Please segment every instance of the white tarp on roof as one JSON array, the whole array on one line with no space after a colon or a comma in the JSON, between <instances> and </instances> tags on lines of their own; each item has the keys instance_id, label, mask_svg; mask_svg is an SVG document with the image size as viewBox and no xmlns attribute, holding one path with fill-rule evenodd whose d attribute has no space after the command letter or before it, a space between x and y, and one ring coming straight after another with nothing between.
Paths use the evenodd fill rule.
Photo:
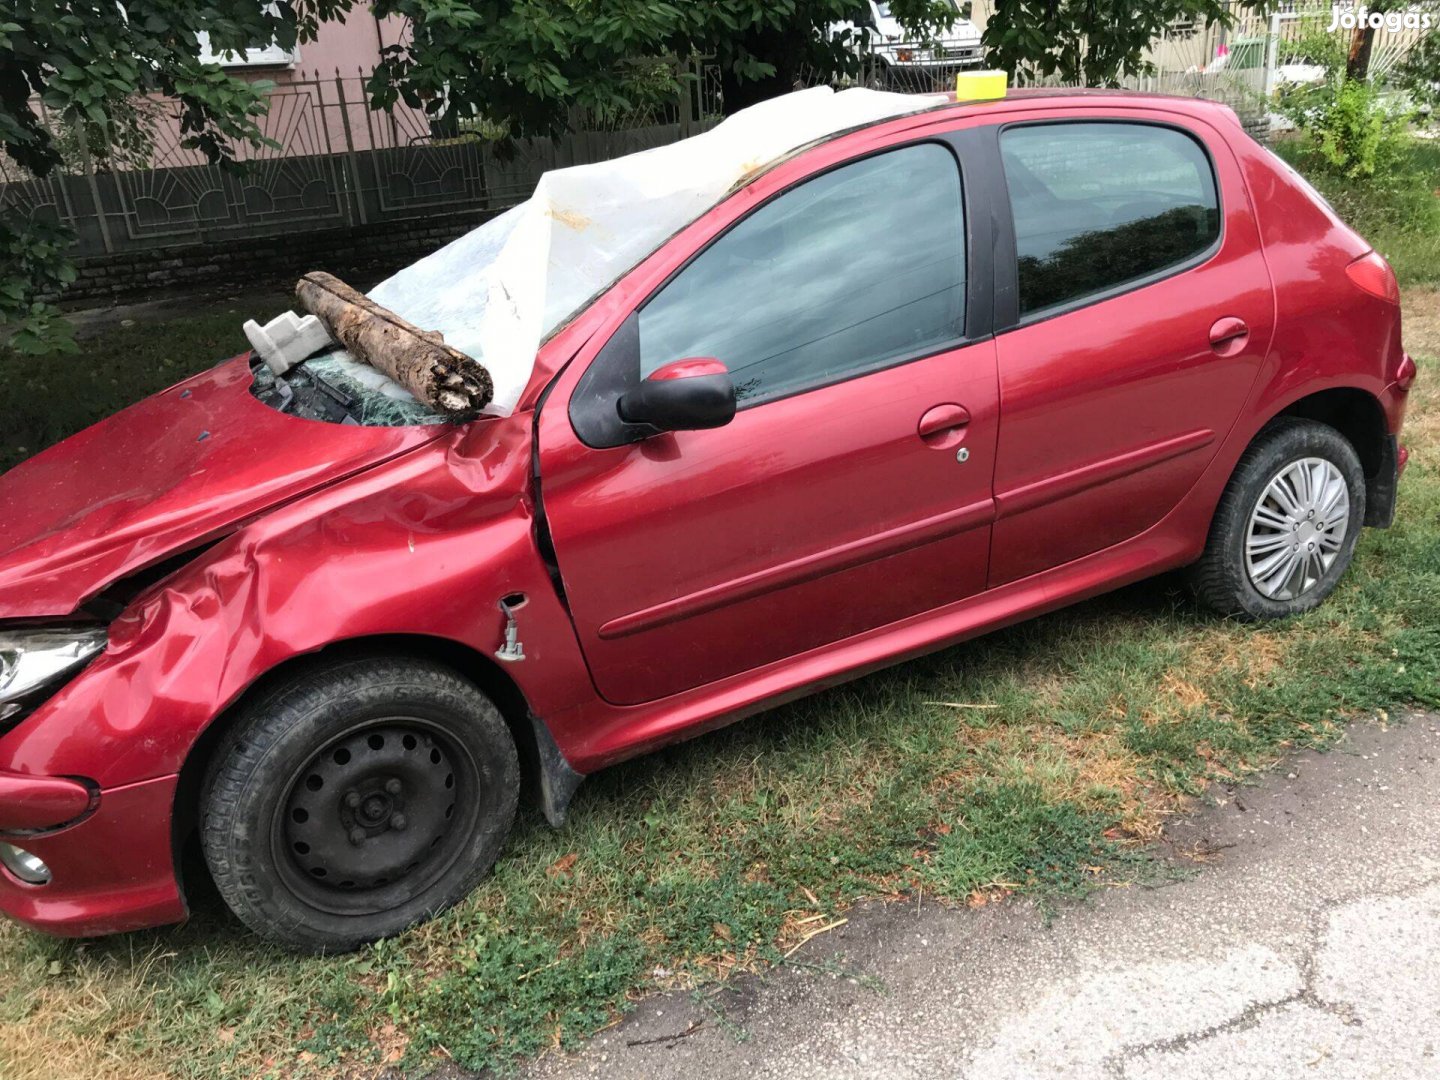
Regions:
<instances>
[{"instance_id":1,"label":"white tarp on roof","mask_svg":"<svg viewBox=\"0 0 1440 1080\"><path fill-rule=\"evenodd\" d=\"M532 197L379 284L368 296L424 330L440 330L447 343L482 362L494 379L495 393L487 413L511 414L528 381L542 338L686 225L702 215L747 175L806 144L844 130L944 103L948 98L852 89L836 92L824 87L799 91L741 110L708 132L669 145L604 162L546 172Z\"/></svg>"}]
</instances>

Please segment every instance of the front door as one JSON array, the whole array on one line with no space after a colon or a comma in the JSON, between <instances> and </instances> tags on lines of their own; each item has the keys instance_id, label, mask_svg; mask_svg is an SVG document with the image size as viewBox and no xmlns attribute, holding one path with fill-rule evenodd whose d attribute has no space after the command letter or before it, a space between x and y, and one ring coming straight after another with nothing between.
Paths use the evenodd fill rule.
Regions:
<instances>
[{"instance_id":1,"label":"front door","mask_svg":"<svg viewBox=\"0 0 1440 1080\"><path fill-rule=\"evenodd\" d=\"M966 210L958 161L949 146L927 140L850 161L788 185L715 238L639 307L577 378L564 379L541 412L539 433L542 500L568 602L597 688L614 703L642 703L768 664L968 596L986 586L998 404L994 343L967 322ZM666 433L612 448L588 446L574 425L575 408L599 385L632 384L669 362L702 356L723 361L738 387L739 412L721 429Z\"/></svg>"}]
</instances>

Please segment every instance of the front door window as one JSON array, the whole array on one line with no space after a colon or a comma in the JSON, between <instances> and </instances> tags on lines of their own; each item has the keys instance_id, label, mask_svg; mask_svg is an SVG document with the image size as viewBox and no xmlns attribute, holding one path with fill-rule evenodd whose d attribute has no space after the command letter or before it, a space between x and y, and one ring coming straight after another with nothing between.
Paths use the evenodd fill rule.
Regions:
<instances>
[{"instance_id":1,"label":"front door window","mask_svg":"<svg viewBox=\"0 0 1440 1080\"><path fill-rule=\"evenodd\" d=\"M937 351L963 337L965 276L964 229L959 173L952 152L937 144L921 144L873 156L821 174L759 208L704 250L642 309L639 316L640 377L682 357L713 357L723 362L735 380L740 407L801 392Z\"/></svg>"}]
</instances>

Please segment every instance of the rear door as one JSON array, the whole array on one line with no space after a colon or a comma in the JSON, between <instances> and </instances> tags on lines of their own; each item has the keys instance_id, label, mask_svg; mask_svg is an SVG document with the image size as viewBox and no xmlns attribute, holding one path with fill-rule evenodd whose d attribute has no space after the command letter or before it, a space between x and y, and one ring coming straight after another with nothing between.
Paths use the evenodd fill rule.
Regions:
<instances>
[{"instance_id":1,"label":"rear door","mask_svg":"<svg viewBox=\"0 0 1440 1080\"><path fill-rule=\"evenodd\" d=\"M967 222L991 220L974 207L952 147L926 140L820 166L835 149L823 148L756 181L722 208L718 236L673 241L691 249L656 257L684 263L558 382L539 420L541 488L559 570L596 687L612 703L643 702L744 672L971 595L986 587L997 414L995 355L989 331L991 271L967 237ZM631 386L660 366L689 357L716 357L728 367L739 390L739 412L726 428L663 434L620 446L587 446L573 419L611 389Z\"/></svg>"},{"instance_id":2,"label":"rear door","mask_svg":"<svg viewBox=\"0 0 1440 1080\"><path fill-rule=\"evenodd\" d=\"M1269 344L1273 327L1272 291L1244 181L1224 139L1209 125L1158 110L1152 115L1130 110L1058 120L1042 114L1008 123L997 131L1015 243L1013 271L996 295L1010 308L996 313L1002 417L995 472L997 510L990 584L995 587L1134 537L1160 520L1196 482L1239 414Z\"/></svg>"}]
</instances>

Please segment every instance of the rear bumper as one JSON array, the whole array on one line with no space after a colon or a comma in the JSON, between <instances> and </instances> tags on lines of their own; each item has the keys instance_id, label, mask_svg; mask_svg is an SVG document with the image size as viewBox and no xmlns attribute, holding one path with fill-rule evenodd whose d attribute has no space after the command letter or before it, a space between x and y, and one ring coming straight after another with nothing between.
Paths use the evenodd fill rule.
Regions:
<instances>
[{"instance_id":1,"label":"rear bumper","mask_svg":"<svg viewBox=\"0 0 1440 1080\"><path fill-rule=\"evenodd\" d=\"M12 831L3 837L41 858L51 870L51 881L43 886L24 884L0 867L0 912L35 929L62 936L84 937L139 929L183 920L187 914L175 870L171 838L171 820L177 776L172 775L101 791L97 797L82 786L90 806L78 822L35 835ZM12 798L21 788L11 783L14 773L0 776L0 821L12 822L31 812ZM41 784L23 789L65 793L72 799L74 792ZM39 784L39 778L22 778L32 785Z\"/></svg>"}]
</instances>

